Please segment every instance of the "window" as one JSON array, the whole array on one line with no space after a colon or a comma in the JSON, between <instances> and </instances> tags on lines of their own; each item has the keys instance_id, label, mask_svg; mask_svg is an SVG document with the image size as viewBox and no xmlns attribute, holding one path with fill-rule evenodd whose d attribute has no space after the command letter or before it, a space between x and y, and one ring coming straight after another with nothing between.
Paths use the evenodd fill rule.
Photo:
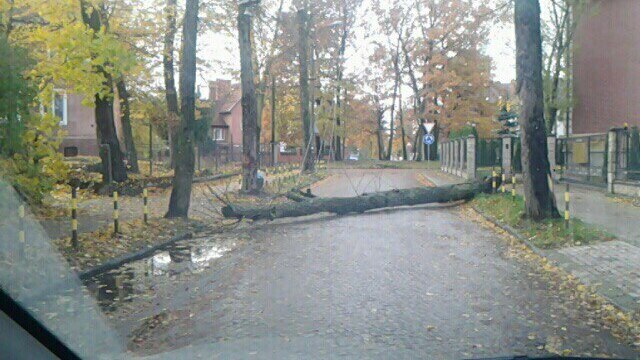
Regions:
<instances>
[{"instance_id":1,"label":"window","mask_svg":"<svg viewBox=\"0 0 640 360\"><path fill-rule=\"evenodd\" d=\"M215 127L213 136L214 140L219 141L225 140L224 139L224 129L220 128L216 128Z\"/></svg>"},{"instance_id":2,"label":"window","mask_svg":"<svg viewBox=\"0 0 640 360\"><path fill-rule=\"evenodd\" d=\"M56 117L60 118L60 125L68 125L67 102L67 93L64 91L56 90L53 97L52 104L53 113Z\"/></svg>"}]
</instances>

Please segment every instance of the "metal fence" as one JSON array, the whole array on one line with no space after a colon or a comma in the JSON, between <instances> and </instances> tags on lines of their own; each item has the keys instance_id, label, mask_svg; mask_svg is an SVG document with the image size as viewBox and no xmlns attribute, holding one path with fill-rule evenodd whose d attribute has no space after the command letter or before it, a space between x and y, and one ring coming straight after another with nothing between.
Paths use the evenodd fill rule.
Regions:
<instances>
[{"instance_id":1,"label":"metal fence","mask_svg":"<svg viewBox=\"0 0 640 360\"><path fill-rule=\"evenodd\" d=\"M616 154L616 179L626 181L640 181L640 135L637 127L630 129L616 129L616 142L617 142L615 150Z\"/></svg>"},{"instance_id":2,"label":"metal fence","mask_svg":"<svg viewBox=\"0 0 640 360\"><path fill-rule=\"evenodd\" d=\"M476 146L476 164L477 168L489 167L493 168L502 166L502 138L488 138L486 139L478 139Z\"/></svg>"},{"instance_id":3,"label":"metal fence","mask_svg":"<svg viewBox=\"0 0 640 360\"><path fill-rule=\"evenodd\" d=\"M589 134L585 135L575 135L568 138L558 138L556 141L556 163L562 166L562 177L567 179L599 185L604 185L607 181L606 175L607 165L607 138L606 134Z\"/></svg>"}]
</instances>

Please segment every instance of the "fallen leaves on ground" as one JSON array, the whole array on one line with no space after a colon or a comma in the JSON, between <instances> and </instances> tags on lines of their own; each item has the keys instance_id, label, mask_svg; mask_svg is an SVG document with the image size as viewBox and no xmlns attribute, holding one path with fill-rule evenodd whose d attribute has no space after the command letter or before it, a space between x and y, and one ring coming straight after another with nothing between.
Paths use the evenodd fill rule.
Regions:
<instances>
[{"instance_id":1,"label":"fallen leaves on ground","mask_svg":"<svg viewBox=\"0 0 640 360\"><path fill-rule=\"evenodd\" d=\"M492 230L508 243L507 256L521 261L531 268L531 276L541 277L549 286L549 291L558 293L561 298L566 299L568 305L588 317L588 321L599 324L601 328L609 329L615 337L639 350L640 348L640 313L630 313L622 311L613 305L605 298L598 294L595 287L582 284L578 278L555 265L546 258L535 253L525 244L494 224L486 220L470 206L465 206L461 208L462 216ZM562 355L570 353L569 349L557 349L559 340L555 339L547 350L556 350L555 353Z\"/></svg>"}]
</instances>

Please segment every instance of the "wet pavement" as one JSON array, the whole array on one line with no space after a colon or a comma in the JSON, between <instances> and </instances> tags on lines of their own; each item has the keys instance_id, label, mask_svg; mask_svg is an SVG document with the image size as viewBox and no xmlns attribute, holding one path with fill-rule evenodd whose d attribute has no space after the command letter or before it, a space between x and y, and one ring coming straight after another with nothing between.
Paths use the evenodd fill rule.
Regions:
<instances>
[{"instance_id":1,"label":"wet pavement","mask_svg":"<svg viewBox=\"0 0 640 360\"><path fill-rule=\"evenodd\" d=\"M434 205L376 211L348 216L322 215L246 225L222 234L203 234L197 239L178 243L175 247L89 281L87 285L131 350L138 355L159 354L166 358L203 356L207 358L414 358L458 359L515 355L539 356L563 351L572 355L603 355L636 358L638 353L621 344L593 318L584 312L527 264L509 254L507 242L464 216L456 206ZM351 196L365 192L420 186L416 179L419 170L334 170L334 176L320 183L313 192L321 196Z\"/></svg>"}]
</instances>

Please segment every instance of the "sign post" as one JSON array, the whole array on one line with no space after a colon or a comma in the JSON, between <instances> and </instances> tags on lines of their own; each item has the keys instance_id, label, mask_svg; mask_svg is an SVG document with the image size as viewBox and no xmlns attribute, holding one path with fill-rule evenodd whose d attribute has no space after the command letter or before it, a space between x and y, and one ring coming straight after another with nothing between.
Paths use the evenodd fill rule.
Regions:
<instances>
[{"instance_id":1,"label":"sign post","mask_svg":"<svg viewBox=\"0 0 640 360\"><path fill-rule=\"evenodd\" d=\"M423 138L423 143L428 146L427 147L427 161L430 161L430 151L431 147L435 142L435 136L431 133L435 126L435 123L426 122L424 125L425 134Z\"/></svg>"}]
</instances>

